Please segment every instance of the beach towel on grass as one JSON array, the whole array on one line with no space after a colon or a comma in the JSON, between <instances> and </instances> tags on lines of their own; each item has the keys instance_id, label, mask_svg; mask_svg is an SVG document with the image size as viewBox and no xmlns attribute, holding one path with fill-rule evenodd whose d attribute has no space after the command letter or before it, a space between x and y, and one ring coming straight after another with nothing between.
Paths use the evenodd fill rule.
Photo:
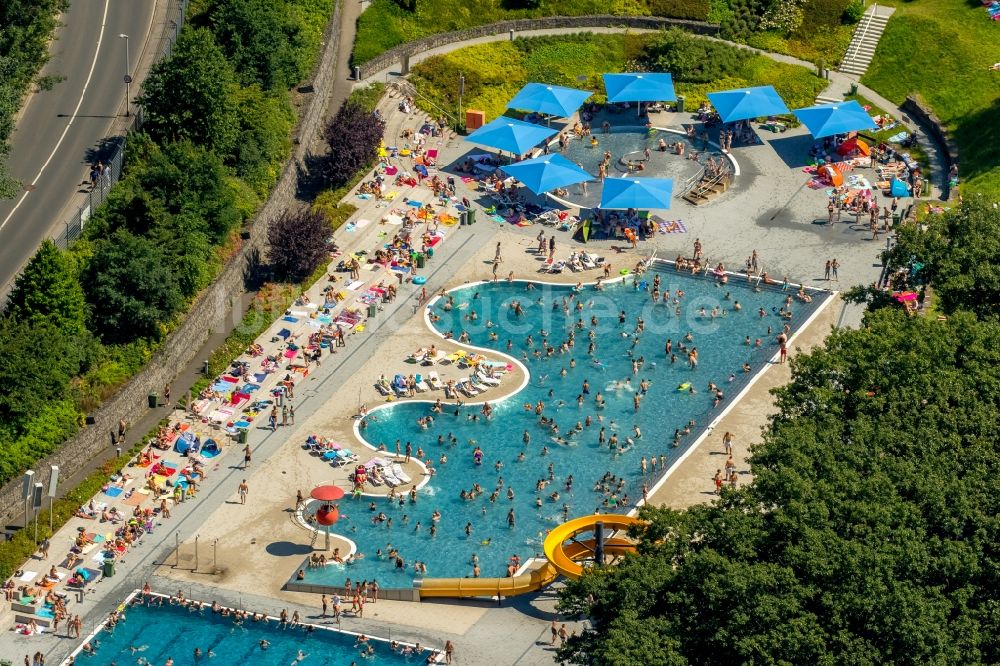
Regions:
<instances>
[{"instance_id":1,"label":"beach towel on grass","mask_svg":"<svg viewBox=\"0 0 1000 666\"><path fill-rule=\"evenodd\" d=\"M298 323L299 320L295 317L291 316L286 316L282 318L282 322L283 321L291 323Z\"/></svg>"}]
</instances>

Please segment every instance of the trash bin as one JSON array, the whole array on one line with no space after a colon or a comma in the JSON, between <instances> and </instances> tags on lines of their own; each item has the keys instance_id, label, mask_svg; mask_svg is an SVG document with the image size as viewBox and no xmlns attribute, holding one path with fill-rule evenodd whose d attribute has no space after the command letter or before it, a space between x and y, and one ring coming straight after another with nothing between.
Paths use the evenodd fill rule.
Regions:
<instances>
[{"instance_id":1,"label":"trash bin","mask_svg":"<svg viewBox=\"0 0 1000 666\"><path fill-rule=\"evenodd\" d=\"M685 113L685 96L679 94L676 99L676 103L677 113Z\"/></svg>"},{"instance_id":2,"label":"trash bin","mask_svg":"<svg viewBox=\"0 0 1000 666\"><path fill-rule=\"evenodd\" d=\"M460 214L460 226L464 226L468 225L469 221L469 211L462 211Z\"/></svg>"},{"instance_id":3,"label":"trash bin","mask_svg":"<svg viewBox=\"0 0 1000 666\"><path fill-rule=\"evenodd\" d=\"M418 253L416 256L416 264L417 268L421 269L425 268L426 264L426 256L422 253Z\"/></svg>"},{"instance_id":4,"label":"trash bin","mask_svg":"<svg viewBox=\"0 0 1000 666\"><path fill-rule=\"evenodd\" d=\"M851 83L849 90L849 94L852 95L856 95L858 92L858 84L856 83Z\"/></svg>"},{"instance_id":5,"label":"trash bin","mask_svg":"<svg viewBox=\"0 0 1000 666\"><path fill-rule=\"evenodd\" d=\"M149 408L154 409L158 407L158 394L154 392L148 395L148 404Z\"/></svg>"},{"instance_id":6,"label":"trash bin","mask_svg":"<svg viewBox=\"0 0 1000 666\"><path fill-rule=\"evenodd\" d=\"M377 313L377 306L374 302L368 305L367 316L370 318L375 317Z\"/></svg>"},{"instance_id":7,"label":"trash bin","mask_svg":"<svg viewBox=\"0 0 1000 666\"><path fill-rule=\"evenodd\" d=\"M892 215L893 225L896 226L900 223L901 218L901 214L899 213L893 213Z\"/></svg>"},{"instance_id":8,"label":"trash bin","mask_svg":"<svg viewBox=\"0 0 1000 666\"><path fill-rule=\"evenodd\" d=\"M426 251L426 256L431 259L434 255L434 248L430 247L428 247Z\"/></svg>"},{"instance_id":9,"label":"trash bin","mask_svg":"<svg viewBox=\"0 0 1000 666\"><path fill-rule=\"evenodd\" d=\"M476 213L474 209L470 209L466 212L468 212L468 224L471 225L475 223L476 221Z\"/></svg>"},{"instance_id":10,"label":"trash bin","mask_svg":"<svg viewBox=\"0 0 1000 666\"><path fill-rule=\"evenodd\" d=\"M115 574L115 567L113 559L106 559L103 563L102 572L104 577L113 577Z\"/></svg>"},{"instance_id":11,"label":"trash bin","mask_svg":"<svg viewBox=\"0 0 1000 666\"><path fill-rule=\"evenodd\" d=\"M248 429L240 428L237 433L237 439L239 444L247 444L248 440Z\"/></svg>"}]
</instances>

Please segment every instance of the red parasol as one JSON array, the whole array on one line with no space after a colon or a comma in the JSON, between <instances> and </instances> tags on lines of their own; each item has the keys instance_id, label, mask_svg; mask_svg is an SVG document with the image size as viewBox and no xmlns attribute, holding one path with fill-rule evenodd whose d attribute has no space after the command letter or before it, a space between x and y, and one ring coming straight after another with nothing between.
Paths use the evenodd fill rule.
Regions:
<instances>
[{"instance_id":1,"label":"red parasol","mask_svg":"<svg viewBox=\"0 0 1000 666\"><path fill-rule=\"evenodd\" d=\"M323 486L319 486L313 489L310 494L310 498L322 501L335 501L343 498L345 495L344 491L339 487L331 485L327 485Z\"/></svg>"}]
</instances>

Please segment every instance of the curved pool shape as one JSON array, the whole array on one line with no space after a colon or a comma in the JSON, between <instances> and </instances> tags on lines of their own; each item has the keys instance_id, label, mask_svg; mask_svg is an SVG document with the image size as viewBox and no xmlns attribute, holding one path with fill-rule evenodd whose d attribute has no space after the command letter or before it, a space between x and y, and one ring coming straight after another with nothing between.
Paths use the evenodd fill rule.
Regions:
<instances>
[{"instance_id":1,"label":"curved pool shape","mask_svg":"<svg viewBox=\"0 0 1000 666\"><path fill-rule=\"evenodd\" d=\"M698 161L687 159L692 152L692 144L685 134L657 128L649 130L641 126L612 128L611 134L604 134L598 129L592 137L597 140L597 145L592 145L590 137L570 140L562 155L581 166L595 177L594 181L568 187L566 194L556 198L581 208L594 208L599 204L603 185L596 180L605 151L611 151L612 160L607 176L619 178L628 176L675 179L675 194L684 182L698 174L709 156L703 151ZM685 144L685 156L658 151L658 143L661 138L669 145L679 141ZM623 157L630 161L645 160L643 152L648 146L651 152L649 160L642 171L629 172L622 161ZM726 159L711 144L709 153L719 159ZM558 153L558 143L550 146L550 151Z\"/></svg>"},{"instance_id":2,"label":"curved pool shape","mask_svg":"<svg viewBox=\"0 0 1000 666\"><path fill-rule=\"evenodd\" d=\"M375 499L376 511L369 511L370 498L340 503L342 517L335 530L353 540L365 558L354 564L305 569L306 583L341 586L348 577L355 581L376 579L385 589L411 586L415 560L427 564L427 578L472 576L471 556L478 555L482 577L503 577L513 554L523 561L541 554L545 534L568 517L614 509L603 504L607 496L593 487L607 472L625 481L618 497L627 494L632 504L641 499L643 483L652 488L661 472L682 455L705 427L778 350L774 340L784 321L776 313L793 292L770 286L756 293L745 280L732 275L729 285L718 286L713 278L691 277L659 264L643 278L642 287L660 273L663 288L684 291L678 317L673 304L652 304L650 294L629 280L608 285L604 291L521 282L480 283L452 291L456 306L447 311L445 298L427 306L439 317L438 331L467 332L472 345L504 352L510 339L511 355L523 361L531 376L519 393L494 403L489 391L480 398L492 401L493 417L486 420L479 405L448 406L427 431L418 427L417 418L430 414L431 402L400 402L373 411L362 434L373 447L383 443L390 453L409 442L436 463L437 473L418 493L416 503ZM698 369L690 369L682 352L672 364L663 351L668 337L676 345L690 331L699 353ZM543 416L554 418L566 443L560 443L524 405L544 402ZM825 300L817 293L812 304L793 303L793 328L801 324ZM533 357L543 337L542 328L557 349L551 356ZM406 568L400 569L376 552L398 548ZM632 398L644 378L651 383L637 413ZM706 385L717 383L727 398L716 408ZM624 452L598 443L602 427L608 440L615 433ZM459 493L478 483L485 492L472 500L462 500ZM572 329L577 341L570 352L559 354L558 347ZM640 460L654 456L665 461L643 474ZM702 307L709 315L716 306L728 313L716 318L698 316ZM683 430L691 421L695 425L674 445L674 429ZM518 299L526 313L516 318L509 304ZM646 327L637 339L632 335L640 315ZM646 363L633 376L632 359L641 357ZM381 511L393 520L374 524L372 518ZM590 414L594 425L571 433ZM589 331L594 331L596 350L588 355ZM582 328L578 328L576 302L583 303ZM477 445L485 454L481 465L472 458ZM744 344L745 337L763 339L762 347ZM589 382L589 393L577 407L584 381ZM594 405L599 391L607 401L603 410ZM432 512L442 513L432 537ZM698 393L677 389L690 381ZM538 492L535 484L551 477L552 481ZM619 325L620 309L627 312L625 325ZM502 479L496 501L489 498ZM565 486L569 475L574 478L571 491ZM511 509L515 518L513 527L507 523ZM643 436L633 437L636 424ZM567 298L569 315L561 308ZM614 387L628 379L631 386ZM738 300L743 311L733 311Z\"/></svg>"}]
</instances>

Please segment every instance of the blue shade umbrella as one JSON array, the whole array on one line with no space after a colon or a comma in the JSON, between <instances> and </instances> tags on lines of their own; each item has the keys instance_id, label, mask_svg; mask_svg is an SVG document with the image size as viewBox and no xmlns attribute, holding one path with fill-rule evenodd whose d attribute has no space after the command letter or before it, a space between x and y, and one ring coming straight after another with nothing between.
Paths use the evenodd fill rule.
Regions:
<instances>
[{"instance_id":1,"label":"blue shade umbrella","mask_svg":"<svg viewBox=\"0 0 1000 666\"><path fill-rule=\"evenodd\" d=\"M587 91L564 87L538 83L528 83L508 103L507 108L519 109L538 112L554 116L567 117L572 115L592 93Z\"/></svg>"},{"instance_id":2,"label":"blue shade umbrella","mask_svg":"<svg viewBox=\"0 0 1000 666\"><path fill-rule=\"evenodd\" d=\"M673 183L672 179L634 178L605 178L603 182L603 188L600 208L605 209L669 209L672 195Z\"/></svg>"},{"instance_id":3,"label":"blue shade umbrella","mask_svg":"<svg viewBox=\"0 0 1000 666\"><path fill-rule=\"evenodd\" d=\"M502 167L503 171L523 184L537 195L557 188L591 180L593 176L573 162L557 154L553 154L539 157Z\"/></svg>"},{"instance_id":4,"label":"blue shade umbrella","mask_svg":"<svg viewBox=\"0 0 1000 666\"><path fill-rule=\"evenodd\" d=\"M814 137L818 138L855 131L877 129L877 124L856 100L819 105L793 110L793 114L806 126Z\"/></svg>"},{"instance_id":5,"label":"blue shade umbrella","mask_svg":"<svg viewBox=\"0 0 1000 666\"><path fill-rule=\"evenodd\" d=\"M670 73L607 73L603 75L608 102L676 101L676 97L672 77Z\"/></svg>"},{"instance_id":6,"label":"blue shade umbrella","mask_svg":"<svg viewBox=\"0 0 1000 666\"><path fill-rule=\"evenodd\" d=\"M466 141L490 147L520 155L527 152L540 143L556 134L557 130L542 126L529 123L506 117L500 117L479 128L465 138Z\"/></svg>"},{"instance_id":7,"label":"blue shade umbrella","mask_svg":"<svg viewBox=\"0 0 1000 666\"><path fill-rule=\"evenodd\" d=\"M708 97L724 122L731 122L765 116L780 114L787 114L789 111L773 86L760 86L762 87L744 88L712 93L708 93Z\"/></svg>"}]
</instances>

